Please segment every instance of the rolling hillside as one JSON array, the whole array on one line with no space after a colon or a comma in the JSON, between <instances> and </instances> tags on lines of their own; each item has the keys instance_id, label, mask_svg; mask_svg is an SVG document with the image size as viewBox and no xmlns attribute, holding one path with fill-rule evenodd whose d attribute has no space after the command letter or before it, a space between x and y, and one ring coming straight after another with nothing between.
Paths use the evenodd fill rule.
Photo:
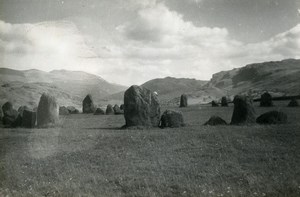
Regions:
<instances>
[{"instance_id":1,"label":"rolling hillside","mask_svg":"<svg viewBox=\"0 0 300 197\"><path fill-rule=\"evenodd\" d=\"M168 77L164 78L159 78L151 80L141 85L142 86L152 91L156 91L161 102L162 103L166 103L170 100L179 96L184 93L190 93L199 91L207 82L208 81L195 80L197 79L181 78ZM113 100L118 103L118 102L122 102L124 93L124 91L106 97L106 100Z\"/></svg>"},{"instance_id":2,"label":"rolling hillside","mask_svg":"<svg viewBox=\"0 0 300 197\"><path fill-rule=\"evenodd\" d=\"M231 96L242 93L243 94L250 94L254 97L259 97L262 92L267 91L271 92L274 96L278 95L296 95L300 94L300 60L288 59L287 60L250 64L244 67L227 71L220 72L213 75L212 79L203 88L204 91L208 91L217 92L222 94Z\"/></svg>"},{"instance_id":3,"label":"rolling hillside","mask_svg":"<svg viewBox=\"0 0 300 197\"><path fill-rule=\"evenodd\" d=\"M287 60L250 64L240 68L236 68L228 71L222 71L213 75L210 81L206 82L192 79L178 79L169 77L162 79L152 79L142 85L153 91L158 91L160 100L164 104L178 105L180 95L185 92L189 97L189 104L204 103L208 103L214 100L219 100L222 96L226 96L232 99L237 94L249 94L255 98L258 98L265 91L269 91L273 96L294 95L300 95L300 60L288 59ZM110 98L118 99L122 99L123 92L110 96Z\"/></svg>"},{"instance_id":4,"label":"rolling hillside","mask_svg":"<svg viewBox=\"0 0 300 197\"><path fill-rule=\"evenodd\" d=\"M264 91L269 91L273 96L296 95L300 95L300 60L290 59L287 60L250 64L243 67L217 73L213 75L211 81L204 81L192 79L167 77L163 78L151 80L141 85L147 88L158 93L161 104L167 104L178 105L180 94L184 93L189 96L189 104L204 103L219 99L223 96L227 96L231 98L237 94L249 94L255 98L259 97ZM45 72L37 70L32 70L20 71L4 68L0 68L0 83L1 87L0 96L0 105L10 99L17 106L23 105L36 106L40 96L44 92L50 92L57 96L58 101L60 105L73 105L81 108L81 101L86 94L91 93L94 99L96 104L101 105L118 103L120 105L123 101L123 97L126 87L109 83L98 76L78 71L56 70L49 72Z\"/></svg>"},{"instance_id":5,"label":"rolling hillside","mask_svg":"<svg viewBox=\"0 0 300 197\"><path fill-rule=\"evenodd\" d=\"M101 98L106 96L126 89L126 87L110 83L98 76L79 71L55 70L50 72L46 72L34 69L30 70L21 71L4 68L0 68L0 83L1 87L0 96L0 100L1 104L8 100L14 103L16 107L21 105L36 106L38 103L40 95L44 92L48 92L56 96L60 105L73 105L81 108L80 106L83 98L90 93L93 97L96 103L99 104Z\"/></svg>"}]
</instances>

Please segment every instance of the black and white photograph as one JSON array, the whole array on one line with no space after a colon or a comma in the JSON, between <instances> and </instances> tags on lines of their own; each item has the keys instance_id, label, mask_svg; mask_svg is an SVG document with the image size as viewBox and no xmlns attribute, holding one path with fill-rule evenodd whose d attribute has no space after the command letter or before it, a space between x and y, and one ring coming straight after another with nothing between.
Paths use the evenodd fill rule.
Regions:
<instances>
[{"instance_id":1,"label":"black and white photograph","mask_svg":"<svg viewBox=\"0 0 300 197\"><path fill-rule=\"evenodd\" d=\"M300 197L300 0L0 0L0 197Z\"/></svg>"}]
</instances>

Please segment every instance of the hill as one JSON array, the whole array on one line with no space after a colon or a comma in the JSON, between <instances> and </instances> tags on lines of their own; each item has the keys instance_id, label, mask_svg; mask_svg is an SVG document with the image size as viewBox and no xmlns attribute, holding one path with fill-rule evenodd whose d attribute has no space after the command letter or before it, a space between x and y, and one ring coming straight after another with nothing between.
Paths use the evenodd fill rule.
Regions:
<instances>
[{"instance_id":1,"label":"hill","mask_svg":"<svg viewBox=\"0 0 300 197\"><path fill-rule=\"evenodd\" d=\"M203 91L211 91L212 95L217 97L221 94L231 96L231 97L237 94L249 94L255 98L259 97L264 91L270 91L274 96L291 95L295 95L300 94L300 60L290 59L286 59L288 60L265 62L261 63L249 64L244 67L228 71L224 71L214 74L211 80L203 87Z\"/></svg>"},{"instance_id":2,"label":"hill","mask_svg":"<svg viewBox=\"0 0 300 197\"><path fill-rule=\"evenodd\" d=\"M180 96L183 92L189 96L189 104L203 103L207 103L213 100L219 100L222 96L226 96L232 99L235 94L249 94L256 99L265 91L269 91L273 96L296 95L300 95L300 60L288 59L287 60L250 64L240 68L236 68L228 71L222 71L213 75L210 81L204 81L193 79L168 77L151 80L141 85L147 88L158 93L161 104L178 105ZM57 96L60 104L65 105L68 103L79 107L83 98L86 94L91 93L94 98L95 103L103 105L109 103L113 104L117 103L119 104L123 102L123 97L126 87L110 83L98 76L78 71L56 70L49 72L45 72L37 70L32 70L20 71L4 68L0 68L0 83L1 87L0 96L0 104L8 100L14 102L18 105L30 105L37 104L39 98L42 92L51 92Z\"/></svg>"},{"instance_id":3,"label":"hill","mask_svg":"<svg viewBox=\"0 0 300 197\"><path fill-rule=\"evenodd\" d=\"M95 75L79 71L55 70L50 72L46 72L34 69L22 71L5 68L0 68L0 83L1 87L0 96L0 102L3 103L8 100L13 102L17 107L21 105L37 106L40 95L44 92L48 92L54 94L57 98L60 105L72 105L80 107L82 99L88 94L92 94L93 97L96 103L99 103L102 97L124 90L126 87L119 85L109 83L100 77Z\"/></svg>"},{"instance_id":4,"label":"hill","mask_svg":"<svg viewBox=\"0 0 300 197\"><path fill-rule=\"evenodd\" d=\"M152 91L158 92L158 96L161 102L161 103L165 103L172 99L177 97L184 93L190 93L195 92L201 90L202 86L206 84L208 82L206 81L198 80L194 79L184 78L164 77L166 78L159 78L151 80L141 85L142 86ZM123 99L124 91L106 97L107 100L113 100L121 102Z\"/></svg>"}]
</instances>

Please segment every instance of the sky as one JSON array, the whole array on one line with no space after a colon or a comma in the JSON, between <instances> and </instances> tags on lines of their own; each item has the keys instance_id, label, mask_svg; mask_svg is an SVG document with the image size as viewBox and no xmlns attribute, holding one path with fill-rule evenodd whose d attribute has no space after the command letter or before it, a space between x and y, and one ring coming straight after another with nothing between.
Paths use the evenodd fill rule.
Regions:
<instances>
[{"instance_id":1,"label":"sky","mask_svg":"<svg viewBox=\"0 0 300 197\"><path fill-rule=\"evenodd\" d=\"M21 70L28 69L37 69L47 71L58 69L79 70L98 75L110 82L124 85L141 84L151 79L169 76L184 78L193 78L201 80L209 80L215 72L244 66L251 63L280 60L290 58L300 58L300 0L134 0L0 0L0 67L4 67Z\"/></svg>"}]
</instances>

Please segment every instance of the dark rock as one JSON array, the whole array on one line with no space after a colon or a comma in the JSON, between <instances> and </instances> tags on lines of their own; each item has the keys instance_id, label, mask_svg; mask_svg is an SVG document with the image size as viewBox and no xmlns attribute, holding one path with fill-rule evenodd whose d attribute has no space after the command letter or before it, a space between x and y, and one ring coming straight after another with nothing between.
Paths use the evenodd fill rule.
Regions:
<instances>
[{"instance_id":1,"label":"dark rock","mask_svg":"<svg viewBox=\"0 0 300 197\"><path fill-rule=\"evenodd\" d=\"M23 115L19 114L18 115L17 117L11 125L11 127L15 128L16 127L21 127L23 118Z\"/></svg>"},{"instance_id":2,"label":"dark rock","mask_svg":"<svg viewBox=\"0 0 300 197\"><path fill-rule=\"evenodd\" d=\"M234 97L234 102L233 100L234 106L234 110L232 116L230 125L231 124L237 125L240 124L248 124L255 123L255 111L253 106L252 101L249 97L245 96L238 95Z\"/></svg>"},{"instance_id":3,"label":"dark rock","mask_svg":"<svg viewBox=\"0 0 300 197\"><path fill-rule=\"evenodd\" d=\"M49 127L57 125L59 122L59 108L57 103L56 98L46 93L43 93L41 97L38 105L37 114L37 126L40 127Z\"/></svg>"},{"instance_id":4,"label":"dark rock","mask_svg":"<svg viewBox=\"0 0 300 197\"><path fill-rule=\"evenodd\" d=\"M188 105L188 101L187 103L188 100L187 95L183 94L182 93L180 100L180 107L187 107Z\"/></svg>"},{"instance_id":5,"label":"dark rock","mask_svg":"<svg viewBox=\"0 0 300 197\"><path fill-rule=\"evenodd\" d=\"M218 107L219 106L217 102L213 100L211 103L212 105L212 107Z\"/></svg>"},{"instance_id":6,"label":"dark rock","mask_svg":"<svg viewBox=\"0 0 300 197\"><path fill-rule=\"evenodd\" d=\"M185 126L183 116L181 112L172 110L167 110L162 114L160 122L160 127L162 128L169 127L173 128Z\"/></svg>"},{"instance_id":7,"label":"dark rock","mask_svg":"<svg viewBox=\"0 0 300 197\"><path fill-rule=\"evenodd\" d=\"M124 104L121 104L120 107L121 110L124 110Z\"/></svg>"},{"instance_id":8,"label":"dark rock","mask_svg":"<svg viewBox=\"0 0 300 197\"><path fill-rule=\"evenodd\" d=\"M124 114L124 111L120 109L120 108L117 104L115 105L114 105L113 109L115 114L117 115Z\"/></svg>"},{"instance_id":9,"label":"dark rock","mask_svg":"<svg viewBox=\"0 0 300 197\"><path fill-rule=\"evenodd\" d=\"M94 115L104 115L105 114L104 110L100 109L102 108L97 108L94 113Z\"/></svg>"},{"instance_id":10,"label":"dark rock","mask_svg":"<svg viewBox=\"0 0 300 197\"><path fill-rule=\"evenodd\" d=\"M92 97L89 93L84 99L82 103L83 107L82 113L83 112L84 113L94 113L95 109L95 108Z\"/></svg>"},{"instance_id":11,"label":"dark rock","mask_svg":"<svg viewBox=\"0 0 300 197\"><path fill-rule=\"evenodd\" d=\"M113 115L114 114L114 110L111 104L108 104L106 110L106 115Z\"/></svg>"},{"instance_id":12,"label":"dark rock","mask_svg":"<svg viewBox=\"0 0 300 197\"><path fill-rule=\"evenodd\" d=\"M206 125L215 126L218 125L227 125L227 122L218 116L212 116L208 121L203 124Z\"/></svg>"},{"instance_id":13,"label":"dark rock","mask_svg":"<svg viewBox=\"0 0 300 197\"><path fill-rule=\"evenodd\" d=\"M260 104L261 107L269 107L273 106L272 97L268 92L265 92L265 93L261 95L261 99Z\"/></svg>"},{"instance_id":14,"label":"dark rock","mask_svg":"<svg viewBox=\"0 0 300 197\"><path fill-rule=\"evenodd\" d=\"M68 106L67 108L70 114L78 114L79 112L79 110L72 106Z\"/></svg>"},{"instance_id":15,"label":"dark rock","mask_svg":"<svg viewBox=\"0 0 300 197\"><path fill-rule=\"evenodd\" d=\"M148 127L157 127L159 126L160 118L160 106L159 101L156 95L146 88L134 85L125 91L124 96L124 115L126 123L125 127L139 126Z\"/></svg>"},{"instance_id":16,"label":"dark rock","mask_svg":"<svg viewBox=\"0 0 300 197\"><path fill-rule=\"evenodd\" d=\"M68 107L62 106L60 107L59 108L59 115L69 115L70 114L68 109L66 108Z\"/></svg>"},{"instance_id":17,"label":"dark rock","mask_svg":"<svg viewBox=\"0 0 300 197\"><path fill-rule=\"evenodd\" d=\"M223 107L227 107L228 105L227 98L226 97L222 97L221 100L221 106Z\"/></svg>"},{"instance_id":18,"label":"dark rock","mask_svg":"<svg viewBox=\"0 0 300 197\"><path fill-rule=\"evenodd\" d=\"M18 116L18 112L14 109L13 110L13 106L12 103L8 102L6 102L2 107L3 116L2 118L2 122L5 127L12 127L14 122L17 120Z\"/></svg>"},{"instance_id":19,"label":"dark rock","mask_svg":"<svg viewBox=\"0 0 300 197\"><path fill-rule=\"evenodd\" d=\"M13 108L13 106L11 102L6 102L6 103L2 105L2 111L4 116L8 114L6 113L10 113Z\"/></svg>"},{"instance_id":20,"label":"dark rock","mask_svg":"<svg viewBox=\"0 0 300 197\"><path fill-rule=\"evenodd\" d=\"M288 107L298 107L299 105L298 101L294 98L289 102Z\"/></svg>"},{"instance_id":21,"label":"dark rock","mask_svg":"<svg viewBox=\"0 0 300 197\"><path fill-rule=\"evenodd\" d=\"M23 114L23 111L26 110L31 110L26 106L21 106L18 108L18 112L21 116L22 118Z\"/></svg>"},{"instance_id":22,"label":"dark rock","mask_svg":"<svg viewBox=\"0 0 300 197\"><path fill-rule=\"evenodd\" d=\"M34 128L36 124L36 121L37 113L33 111L27 110L25 109L23 112L22 123L22 127L29 128Z\"/></svg>"},{"instance_id":23,"label":"dark rock","mask_svg":"<svg viewBox=\"0 0 300 197\"><path fill-rule=\"evenodd\" d=\"M287 123L287 115L285 113L276 111L269 111L271 112L267 112L259 116L256 120L257 123L260 124L282 124Z\"/></svg>"}]
</instances>

